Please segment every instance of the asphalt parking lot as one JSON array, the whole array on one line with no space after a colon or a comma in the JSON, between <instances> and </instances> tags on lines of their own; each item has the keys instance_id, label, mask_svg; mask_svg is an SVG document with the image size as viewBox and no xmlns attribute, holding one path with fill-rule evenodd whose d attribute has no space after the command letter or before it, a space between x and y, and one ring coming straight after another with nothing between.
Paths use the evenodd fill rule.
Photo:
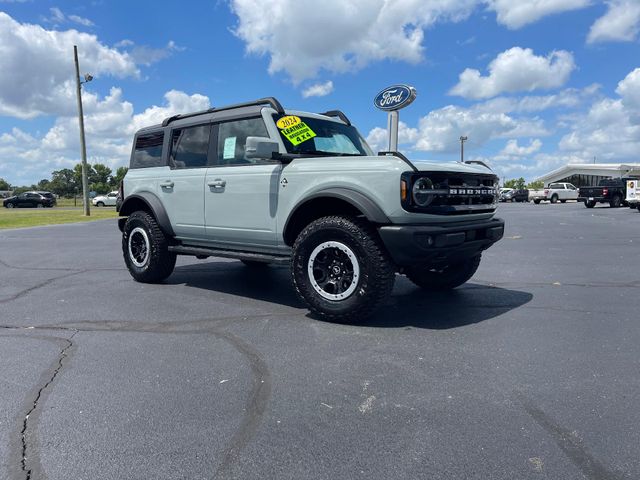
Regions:
<instances>
[{"instance_id":1,"label":"asphalt parking lot","mask_svg":"<svg viewBox=\"0 0 640 480\"><path fill-rule=\"evenodd\" d=\"M364 325L335 325L311 318L290 287L287 268L273 267L257 272L236 261L180 259L174 274L162 286L133 283L123 264L115 221L0 231L0 478L17 479L263 479L640 479L640 213L628 209L586 208L579 203L551 205L501 204L498 215L508 221L505 238L485 254L479 271L468 285L446 294L427 294L399 276L391 301Z\"/></svg>"}]
</instances>

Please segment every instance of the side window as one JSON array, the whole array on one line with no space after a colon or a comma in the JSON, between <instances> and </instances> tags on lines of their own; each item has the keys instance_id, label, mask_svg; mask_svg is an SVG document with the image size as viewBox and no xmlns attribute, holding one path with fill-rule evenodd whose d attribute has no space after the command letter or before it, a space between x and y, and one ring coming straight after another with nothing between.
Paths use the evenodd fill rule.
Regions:
<instances>
[{"instance_id":1,"label":"side window","mask_svg":"<svg viewBox=\"0 0 640 480\"><path fill-rule=\"evenodd\" d=\"M238 165L264 163L264 161L256 159L247 159L245 156L245 145L247 137L252 136L265 137L269 137L266 127L262 118L249 119L219 123L217 153L217 161L218 165Z\"/></svg>"},{"instance_id":2,"label":"side window","mask_svg":"<svg viewBox=\"0 0 640 480\"><path fill-rule=\"evenodd\" d=\"M163 166L162 151L164 136L164 132L154 132L156 133L147 134L138 136L136 142L133 156L131 160L130 168L146 168Z\"/></svg>"},{"instance_id":3,"label":"side window","mask_svg":"<svg viewBox=\"0 0 640 480\"><path fill-rule=\"evenodd\" d=\"M177 129L173 130L172 135L170 163L172 168L200 168L208 166L208 157L209 141L211 126L209 124Z\"/></svg>"}]
</instances>

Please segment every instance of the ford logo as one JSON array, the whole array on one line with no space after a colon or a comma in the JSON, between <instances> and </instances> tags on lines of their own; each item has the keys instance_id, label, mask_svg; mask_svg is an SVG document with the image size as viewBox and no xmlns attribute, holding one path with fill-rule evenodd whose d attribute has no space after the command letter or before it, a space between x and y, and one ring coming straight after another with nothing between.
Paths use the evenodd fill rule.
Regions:
<instances>
[{"instance_id":1,"label":"ford logo","mask_svg":"<svg viewBox=\"0 0 640 480\"><path fill-rule=\"evenodd\" d=\"M399 84L384 89L374 98L374 105L379 109L386 111L398 110L407 106L416 98L417 92L413 87L407 85Z\"/></svg>"}]
</instances>

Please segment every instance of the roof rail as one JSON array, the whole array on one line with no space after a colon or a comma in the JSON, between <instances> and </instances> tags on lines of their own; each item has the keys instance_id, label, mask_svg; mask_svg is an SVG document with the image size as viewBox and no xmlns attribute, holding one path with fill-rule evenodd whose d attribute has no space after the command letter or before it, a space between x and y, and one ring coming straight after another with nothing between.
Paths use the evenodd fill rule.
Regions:
<instances>
[{"instance_id":1,"label":"roof rail","mask_svg":"<svg viewBox=\"0 0 640 480\"><path fill-rule=\"evenodd\" d=\"M275 97L266 97L254 101L239 103L217 108L211 108L209 109L191 113L174 115L167 118L162 122L162 126L165 127L175 120L193 117L209 113L217 112L239 108L243 107L263 105L269 105L273 108L280 114L285 114L284 109L280 102Z\"/></svg>"},{"instance_id":2,"label":"roof rail","mask_svg":"<svg viewBox=\"0 0 640 480\"><path fill-rule=\"evenodd\" d=\"M343 112L339 110L332 110L325 112L319 114L322 115L330 117L337 117L341 119L346 125L351 126L351 122Z\"/></svg>"}]
</instances>

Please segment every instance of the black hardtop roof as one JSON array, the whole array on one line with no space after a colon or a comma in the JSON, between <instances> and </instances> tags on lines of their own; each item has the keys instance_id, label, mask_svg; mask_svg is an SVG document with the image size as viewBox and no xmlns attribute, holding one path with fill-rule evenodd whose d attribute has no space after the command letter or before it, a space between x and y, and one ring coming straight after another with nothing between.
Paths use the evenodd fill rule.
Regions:
<instances>
[{"instance_id":1,"label":"black hardtop roof","mask_svg":"<svg viewBox=\"0 0 640 480\"><path fill-rule=\"evenodd\" d=\"M136 134L158 131L175 121L203 115L243 108L255 106L257 107L270 106L280 115L284 115L285 111L281 103L274 97L266 97L257 100L229 105L221 107L213 107L205 110L183 114L178 114L165 118L162 123L142 128ZM324 115L330 117L337 117L347 125L351 126L351 123L345 114L339 110L331 110L326 112L320 113L320 115Z\"/></svg>"}]
</instances>

